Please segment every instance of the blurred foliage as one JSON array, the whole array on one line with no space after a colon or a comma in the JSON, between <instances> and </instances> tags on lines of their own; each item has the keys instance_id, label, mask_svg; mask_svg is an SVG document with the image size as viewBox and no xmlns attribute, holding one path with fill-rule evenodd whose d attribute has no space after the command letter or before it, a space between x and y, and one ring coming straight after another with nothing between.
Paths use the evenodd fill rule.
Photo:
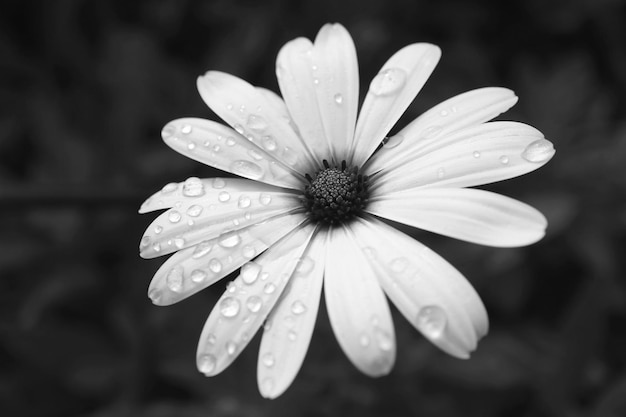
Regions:
<instances>
[{"instance_id":1,"label":"blurred foliage","mask_svg":"<svg viewBox=\"0 0 626 417\"><path fill-rule=\"evenodd\" d=\"M164 0L91 2L86 0L34 1L8 0L0 6L0 287L0 407L3 416L156 416L312 416L617 417L626 415L626 260L626 116L626 4L620 0L438 1L338 1ZM356 40L364 86L391 53L410 42L427 41L440 45L445 53L440 65L405 117L404 122L445 98L473 88L497 84L516 90L521 102L502 118L527 122L541 129L557 148L557 157L537 173L487 187L530 203L543 211L551 222L546 239L532 247L515 249L486 248L422 233L416 235L460 269L476 287L491 314L491 331L469 362L449 358L432 347L394 311L399 348L396 367L389 376L374 380L360 374L341 353L322 309L309 353L299 377L287 393L275 401L264 401L257 392L255 376L258 336L226 372L208 380L195 371L195 347L203 322L225 285L219 284L175 306L157 309L145 297L145 287L162 260L146 261L137 258L137 242L150 219L135 214L142 200L167 182L195 175L207 177L217 173L170 151L160 140L160 128L169 120L183 116L214 117L195 92L195 77L209 69L219 69L275 90L274 59L281 45L296 36L314 37L323 22L343 22Z\"/></svg>"}]
</instances>

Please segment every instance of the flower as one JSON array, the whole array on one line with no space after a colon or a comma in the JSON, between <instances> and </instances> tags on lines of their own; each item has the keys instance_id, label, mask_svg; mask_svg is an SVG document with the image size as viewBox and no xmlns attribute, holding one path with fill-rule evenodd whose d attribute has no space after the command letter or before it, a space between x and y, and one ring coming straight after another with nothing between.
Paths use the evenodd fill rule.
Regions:
<instances>
[{"instance_id":1,"label":"flower","mask_svg":"<svg viewBox=\"0 0 626 417\"><path fill-rule=\"evenodd\" d=\"M220 373L231 363L263 325L257 373L260 393L274 399L286 390L300 368L311 338L323 288L331 325L342 350L359 370L372 377L389 373L394 363L396 347L394 329L387 299L432 343L454 357L468 358L488 329L487 313L477 293L461 273L428 248L387 223L386 219L474 243L499 247L530 245L543 237L547 223L541 213L526 204L504 196L471 187L515 177L539 168L554 156L554 148L537 129L521 123L490 120L515 104L518 97L505 88L483 88L460 94L430 109L390 138L386 136L425 83L440 58L440 48L422 42L406 46L391 57L370 84L358 118L358 68L354 43L344 26L329 23L320 30L314 43L302 37L287 43L278 54L276 70L282 97L228 74L212 71L198 78L197 87L206 104L231 127L207 120L187 117L169 122L162 131L164 142L182 155L243 178L189 178L182 183L169 183L142 205L140 213L168 208L148 228L140 244L141 256L147 258L174 253L153 276L148 295L156 305L170 305L194 294L240 268L239 275L229 285L206 321L198 346L197 366L208 377Z\"/></svg>"}]
</instances>

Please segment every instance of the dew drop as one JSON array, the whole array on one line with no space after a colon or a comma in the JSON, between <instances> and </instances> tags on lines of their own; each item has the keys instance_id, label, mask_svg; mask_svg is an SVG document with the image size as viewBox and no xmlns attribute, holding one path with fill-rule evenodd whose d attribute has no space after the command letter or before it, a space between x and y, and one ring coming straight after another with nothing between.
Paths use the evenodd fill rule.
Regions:
<instances>
[{"instance_id":1,"label":"dew drop","mask_svg":"<svg viewBox=\"0 0 626 417\"><path fill-rule=\"evenodd\" d=\"M269 151L273 151L277 149L277 144L275 140L270 136L264 136L262 139L262 143L264 148Z\"/></svg>"},{"instance_id":2,"label":"dew drop","mask_svg":"<svg viewBox=\"0 0 626 417\"><path fill-rule=\"evenodd\" d=\"M443 117L447 117L449 113L448 110L443 109L443 110L440 111L440 116Z\"/></svg>"},{"instance_id":3,"label":"dew drop","mask_svg":"<svg viewBox=\"0 0 626 417\"><path fill-rule=\"evenodd\" d=\"M285 147L283 151L282 156L283 160L289 165L293 166L297 163L298 157L297 153L296 153L291 149L287 147Z\"/></svg>"},{"instance_id":4,"label":"dew drop","mask_svg":"<svg viewBox=\"0 0 626 417\"><path fill-rule=\"evenodd\" d=\"M297 338L297 333L295 331L291 330L287 332L287 335L289 340L291 341L295 341Z\"/></svg>"},{"instance_id":5,"label":"dew drop","mask_svg":"<svg viewBox=\"0 0 626 417\"><path fill-rule=\"evenodd\" d=\"M160 243L157 242L153 244L152 248L154 252L160 252L161 248L161 247Z\"/></svg>"},{"instance_id":6,"label":"dew drop","mask_svg":"<svg viewBox=\"0 0 626 417\"><path fill-rule=\"evenodd\" d=\"M175 126L173 124L169 123L165 126L164 126L161 132L161 135L164 140L166 140L170 138L175 134L176 130Z\"/></svg>"},{"instance_id":7,"label":"dew drop","mask_svg":"<svg viewBox=\"0 0 626 417\"><path fill-rule=\"evenodd\" d=\"M211 333L207 337L207 343L211 345L214 345L216 343L217 339L215 335Z\"/></svg>"},{"instance_id":8,"label":"dew drop","mask_svg":"<svg viewBox=\"0 0 626 417\"><path fill-rule=\"evenodd\" d=\"M264 173L263 168L254 162L242 160L238 160L231 163L230 168L231 172L237 175L239 175L250 179L257 180L263 177Z\"/></svg>"},{"instance_id":9,"label":"dew drop","mask_svg":"<svg viewBox=\"0 0 626 417\"><path fill-rule=\"evenodd\" d=\"M196 197L204 195L205 191L203 181L196 177L190 177L184 182L183 189L183 195L190 197Z\"/></svg>"},{"instance_id":10,"label":"dew drop","mask_svg":"<svg viewBox=\"0 0 626 417\"><path fill-rule=\"evenodd\" d=\"M255 282L257 279L261 270L261 266L255 262L248 262L241 267L241 276L244 283L249 285Z\"/></svg>"},{"instance_id":11,"label":"dew drop","mask_svg":"<svg viewBox=\"0 0 626 417\"><path fill-rule=\"evenodd\" d=\"M149 236L143 236L140 242L140 249L142 249L150 245L151 240Z\"/></svg>"},{"instance_id":12,"label":"dew drop","mask_svg":"<svg viewBox=\"0 0 626 417\"><path fill-rule=\"evenodd\" d=\"M396 147L401 144L404 138L402 135L395 135L390 137L386 137L383 141L383 146L387 149L392 149Z\"/></svg>"},{"instance_id":13,"label":"dew drop","mask_svg":"<svg viewBox=\"0 0 626 417\"><path fill-rule=\"evenodd\" d=\"M390 264L390 267L393 272L398 274L404 272L407 268L409 263L407 259L403 257L399 257L392 260Z\"/></svg>"},{"instance_id":14,"label":"dew drop","mask_svg":"<svg viewBox=\"0 0 626 417\"><path fill-rule=\"evenodd\" d=\"M172 223L176 223L180 221L182 217L180 213L176 210L171 210L168 215L168 220Z\"/></svg>"},{"instance_id":15,"label":"dew drop","mask_svg":"<svg viewBox=\"0 0 626 417\"><path fill-rule=\"evenodd\" d=\"M184 239L179 237L180 238L174 238L171 243L173 243L174 246L179 249L182 249L185 243L185 241Z\"/></svg>"},{"instance_id":16,"label":"dew drop","mask_svg":"<svg viewBox=\"0 0 626 417\"><path fill-rule=\"evenodd\" d=\"M273 366L275 362L275 359L273 354L271 353L267 353L263 355L261 359L264 366L268 367L268 368Z\"/></svg>"},{"instance_id":17,"label":"dew drop","mask_svg":"<svg viewBox=\"0 0 626 417\"><path fill-rule=\"evenodd\" d=\"M500 156L499 160L501 164L506 165L509 163L509 158L505 155L501 155L503 156Z\"/></svg>"},{"instance_id":18,"label":"dew drop","mask_svg":"<svg viewBox=\"0 0 626 417\"><path fill-rule=\"evenodd\" d=\"M265 130L268 126L267 122L263 117L256 115L251 114L248 118L247 121L247 126L252 130L257 131L261 131Z\"/></svg>"},{"instance_id":19,"label":"dew drop","mask_svg":"<svg viewBox=\"0 0 626 417\"><path fill-rule=\"evenodd\" d=\"M242 253L245 258L250 259L254 258L256 256L256 252L255 248L249 245L247 245L242 248Z\"/></svg>"},{"instance_id":20,"label":"dew drop","mask_svg":"<svg viewBox=\"0 0 626 417\"><path fill-rule=\"evenodd\" d=\"M228 106L226 106L228 110L232 110L233 109L233 105L230 103L228 104L226 105Z\"/></svg>"},{"instance_id":21,"label":"dew drop","mask_svg":"<svg viewBox=\"0 0 626 417\"><path fill-rule=\"evenodd\" d=\"M298 300L297 300L293 302L291 306L291 310L293 314L298 315L302 314L306 312L307 308L304 303Z\"/></svg>"},{"instance_id":22,"label":"dew drop","mask_svg":"<svg viewBox=\"0 0 626 417\"><path fill-rule=\"evenodd\" d=\"M241 239L238 233L236 232L227 232L223 233L219 236L218 241L219 245L225 248L232 248L236 246L240 243Z\"/></svg>"},{"instance_id":23,"label":"dew drop","mask_svg":"<svg viewBox=\"0 0 626 417\"><path fill-rule=\"evenodd\" d=\"M319 85L320 81L318 78L314 78L313 81L313 82L315 85Z\"/></svg>"},{"instance_id":24,"label":"dew drop","mask_svg":"<svg viewBox=\"0 0 626 417\"><path fill-rule=\"evenodd\" d=\"M218 196L218 200L221 202L225 202L229 201L231 197L230 194L226 191L221 191Z\"/></svg>"},{"instance_id":25,"label":"dew drop","mask_svg":"<svg viewBox=\"0 0 626 417\"><path fill-rule=\"evenodd\" d=\"M260 204L266 206L270 204L272 199L271 195L263 193L261 195L260 193L259 200Z\"/></svg>"},{"instance_id":26,"label":"dew drop","mask_svg":"<svg viewBox=\"0 0 626 417\"><path fill-rule=\"evenodd\" d=\"M201 214L203 210L202 206L198 205L191 205L187 210L187 214L192 217L196 217L200 215Z\"/></svg>"},{"instance_id":27,"label":"dew drop","mask_svg":"<svg viewBox=\"0 0 626 417\"><path fill-rule=\"evenodd\" d=\"M220 145L214 145L212 149L213 151L213 152L217 153L219 152L221 148Z\"/></svg>"},{"instance_id":28,"label":"dew drop","mask_svg":"<svg viewBox=\"0 0 626 417\"><path fill-rule=\"evenodd\" d=\"M230 341L226 343L226 350L229 356L230 354L231 356L235 354L237 350L237 345L234 341Z\"/></svg>"},{"instance_id":29,"label":"dew drop","mask_svg":"<svg viewBox=\"0 0 626 417\"><path fill-rule=\"evenodd\" d=\"M315 261L310 258L311 257L304 257L299 260L295 270L296 273L301 276L304 276L310 273L315 265Z\"/></svg>"},{"instance_id":30,"label":"dew drop","mask_svg":"<svg viewBox=\"0 0 626 417\"><path fill-rule=\"evenodd\" d=\"M173 182L167 184L162 188L161 192L165 194L172 193L172 192L177 190L178 188L178 184Z\"/></svg>"},{"instance_id":31,"label":"dew drop","mask_svg":"<svg viewBox=\"0 0 626 417\"><path fill-rule=\"evenodd\" d=\"M183 290L183 267L178 266L171 269L168 273L166 277L166 284L169 289L174 292L178 293Z\"/></svg>"},{"instance_id":32,"label":"dew drop","mask_svg":"<svg viewBox=\"0 0 626 417\"><path fill-rule=\"evenodd\" d=\"M192 126L188 124L186 124L182 126L181 131L184 135L187 135L191 133L192 131Z\"/></svg>"},{"instance_id":33,"label":"dew drop","mask_svg":"<svg viewBox=\"0 0 626 417\"><path fill-rule=\"evenodd\" d=\"M445 175L445 169L443 168L439 168L437 171L437 178L439 179L443 179Z\"/></svg>"},{"instance_id":34,"label":"dew drop","mask_svg":"<svg viewBox=\"0 0 626 417\"><path fill-rule=\"evenodd\" d=\"M359 343L362 347L366 347L369 346L370 342L370 337L364 332L360 334L359 339Z\"/></svg>"},{"instance_id":35,"label":"dew drop","mask_svg":"<svg viewBox=\"0 0 626 417\"><path fill-rule=\"evenodd\" d=\"M188 142L187 147L187 148L189 151L193 151L196 147L196 146L195 142L192 141Z\"/></svg>"},{"instance_id":36,"label":"dew drop","mask_svg":"<svg viewBox=\"0 0 626 417\"><path fill-rule=\"evenodd\" d=\"M447 323L447 317L445 311L441 308L437 306L424 306L419 310L416 321L416 327L427 336L431 338L438 338L442 336Z\"/></svg>"},{"instance_id":37,"label":"dew drop","mask_svg":"<svg viewBox=\"0 0 626 417\"><path fill-rule=\"evenodd\" d=\"M219 307L220 311L223 317L231 318L237 316L240 310L240 302L236 298L230 297L226 297L221 300Z\"/></svg>"},{"instance_id":38,"label":"dew drop","mask_svg":"<svg viewBox=\"0 0 626 417\"><path fill-rule=\"evenodd\" d=\"M235 139L232 137L228 137L226 141L227 146L231 147L235 145L236 143Z\"/></svg>"},{"instance_id":39,"label":"dew drop","mask_svg":"<svg viewBox=\"0 0 626 417\"><path fill-rule=\"evenodd\" d=\"M243 195L239 197L238 202L238 206L240 209L244 209L249 207L251 204L251 199L247 196Z\"/></svg>"},{"instance_id":40,"label":"dew drop","mask_svg":"<svg viewBox=\"0 0 626 417\"><path fill-rule=\"evenodd\" d=\"M204 354L199 357L197 362L198 370L205 375L210 375L214 370L216 366L216 359L214 355L208 354Z\"/></svg>"},{"instance_id":41,"label":"dew drop","mask_svg":"<svg viewBox=\"0 0 626 417\"><path fill-rule=\"evenodd\" d=\"M191 276L191 280L196 283L201 283L206 279L207 275L207 273L203 270L197 269L192 271Z\"/></svg>"},{"instance_id":42,"label":"dew drop","mask_svg":"<svg viewBox=\"0 0 626 417\"><path fill-rule=\"evenodd\" d=\"M443 128L442 127L437 125L433 125L433 126L428 127L422 131L421 136L421 138L426 140L431 139L436 136L441 132Z\"/></svg>"},{"instance_id":43,"label":"dew drop","mask_svg":"<svg viewBox=\"0 0 626 417\"><path fill-rule=\"evenodd\" d=\"M255 313L257 313L261 308L263 303L261 298L258 296L253 295L253 296L248 297L248 298L246 302L246 306L250 312Z\"/></svg>"},{"instance_id":44,"label":"dew drop","mask_svg":"<svg viewBox=\"0 0 626 417\"><path fill-rule=\"evenodd\" d=\"M399 68L390 68L380 72L378 75L376 75L370 84L369 91L376 96L383 96L393 94L402 88L405 84L407 75L405 71Z\"/></svg>"},{"instance_id":45,"label":"dew drop","mask_svg":"<svg viewBox=\"0 0 626 417\"><path fill-rule=\"evenodd\" d=\"M210 260L208 265L210 270L215 273L217 274L218 273L222 270L222 265L220 261L218 259L214 258Z\"/></svg>"},{"instance_id":46,"label":"dew drop","mask_svg":"<svg viewBox=\"0 0 626 417\"><path fill-rule=\"evenodd\" d=\"M553 144L549 141L545 139L540 139L531 143L526 147L522 153L522 158L529 162L537 163L541 163L546 161L551 158L554 153L554 149Z\"/></svg>"},{"instance_id":47,"label":"dew drop","mask_svg":"<svg viewBox=\"0 0 626 417\"><path fill-rule=\"evenodd\" d=\"M392 336L383 329L377 328L374 331L374 338L379 349L384 351L388 351L392 349L394 344Z\"/></svg>"},{"instance_id":48,"label":"dew drop","mask_svg":"<svg viewBox=\"0 0 626 417\"><path fill-rule=\"evenodd\" d=\"M255 160L259 161L263 159L263 156L258 150L254 149L250 149L248 152L249 155Z\"/></svg>"},{"instance_id":49,"label":"dew drop","mask_svg":"<svg viewBox=\"0 0 626 417\"><path fill-rule=\"evenodd\" d=\"M224 179L220 178L214 178L213 183L213 188L217 189L221 189L225 187L226 185L226 183Z\"/></svg>"},{"instance_id":50,"label":"dew drop","mask_svg":"<svg viewBox=\"0 0 626 417\"><path fill-rule=\"evenodd\" d=\"M342 104L343 100L343 96L340 94L338 93L334 95L334 99L335 103L340 104Z\"/></svg>"},{"instance_id":51,"label":"dew drop","mask_svg":"<svg viewBox=\"0 0 626 417\"><path fill-rule=\"evenodd\" d=\"M163 231L163 227L159 225L156 225L154 228L154 232L155 234L159 234Z\"/></svg>"},{"instance_id":52,"label":"dew drop","mask_svg":"<svg viewBox=\"0 0 626 417\"><path fill-rule=\"evenodd\" d=\"M481 154L479 151L474 151L473 153L473 157L477 159L480 158Z\"/></svg>"},{"instance_id":53,"label":"dew drop","mask_svg":"<svg viewBox=\"0 0 626 417\"><path fill-rule=\"evenodd\" d=\"M239 124L234 124L233 127L237 133L238 133L242 135L244 134L244 130L242 126Z\"/></svg>"},{"instance_id":54,"label":"dew drop","mask_svg":"<svg viewBox=\"0 0 626 417\"><path fill-rule=\"evenodd\" d=\"M212 249L213 248L213 244L209 241L203 241L196 246L192 255L192 259L197 259L202 257L209 253Z\"/></svg>"},{"instance_id":55,"label":"dew drop","mask_svg":"<svg viewBox=\"0 0 626 417\"><path fill-rule=\"evenodd\" d=\"M162 296L162 292L158 289L157 288L153 288L148 291L148 296L151 301L155 304L158 304L160 301Z\"/></svg>"},{"instance_id":56,"label":"dew drop","mask_svg":"<svg viewBox=\"0 0 626 417\"><path fill-rule=\"evenodd\" d=\"M264 292L267 294L271 294L276 290L276 286L272 283L267 283L264 287Z\"/></svg>"}]
</instances>

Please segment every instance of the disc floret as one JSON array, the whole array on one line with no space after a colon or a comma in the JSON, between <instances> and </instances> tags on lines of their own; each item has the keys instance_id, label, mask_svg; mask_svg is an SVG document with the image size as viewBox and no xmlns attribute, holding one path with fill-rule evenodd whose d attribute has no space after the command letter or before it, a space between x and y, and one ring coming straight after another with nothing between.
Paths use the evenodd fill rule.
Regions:
<instances>
[{"instance_id":1,"label":"disc floret","mask_svg":"<svg viewBox=\"0 0 626 417\"><path fill-rule=\"evenodd\" d=\"M306 177L309 183L304 188L304 206L309 215L311 220L329 225L334 225L349 221L362 213L368 202L368 177L359 173L358 167L348 167L345 160L341 162L340 166L332 166L324 159L322 168L313 177L306 173Z\"/></svg>"}]
</instances>

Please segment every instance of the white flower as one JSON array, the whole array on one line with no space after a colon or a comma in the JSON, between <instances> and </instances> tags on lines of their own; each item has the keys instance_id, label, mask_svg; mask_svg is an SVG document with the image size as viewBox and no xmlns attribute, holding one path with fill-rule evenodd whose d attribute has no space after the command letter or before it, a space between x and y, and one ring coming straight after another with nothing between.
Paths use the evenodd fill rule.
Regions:
<instances>
[{"instance_id":1,"label":"white flower","mask_svg":"<svg viewBox=\"0 0 626 417\"><path fill-rule=\"evenodd\" d=\"M231 283L207 319L198 345L197 366L208 377L224 371L265 323L258 360L258 384L263 397L276 398L288 388L301 366L312 335L323 285L332 330L347 356L358 369L372 377L387 374L394 365L396 342L386 295L413 326L440 349L458 358L468 358L488 329L487 312L473 288L459 272L434 252L386 223L386 219L475 243L501 247L524 246L543 237L547 221L538 211L520 201L482 190L467 188L515 177L539 168L554 155L553 145L536 129L517 122L487 122L516 103L518 97L505 88L483 88L458 95L432 108L390 138L386 136L430 76L441 55L438 46L422 43L408 45L391 57L372 81L358 117L358 68L354 43L345 28L338 24L324 26L313 43L302 37L285 44L277 58L277 77L283 97L224 73L211 71L198 78L198 89L206 104L231 127L207 120L188 118L171 121L162 131L164 142L183 155L247 179L223 178L201 179L193 177L182 183L170 183L143 203L140 213L168 208L149 227L140 244L141 256L148 258L176 252L161 266L150 284L149 297L158 305L171 305L209 286L241 267L238 277Z\"/></svg>"}]
</instances>

